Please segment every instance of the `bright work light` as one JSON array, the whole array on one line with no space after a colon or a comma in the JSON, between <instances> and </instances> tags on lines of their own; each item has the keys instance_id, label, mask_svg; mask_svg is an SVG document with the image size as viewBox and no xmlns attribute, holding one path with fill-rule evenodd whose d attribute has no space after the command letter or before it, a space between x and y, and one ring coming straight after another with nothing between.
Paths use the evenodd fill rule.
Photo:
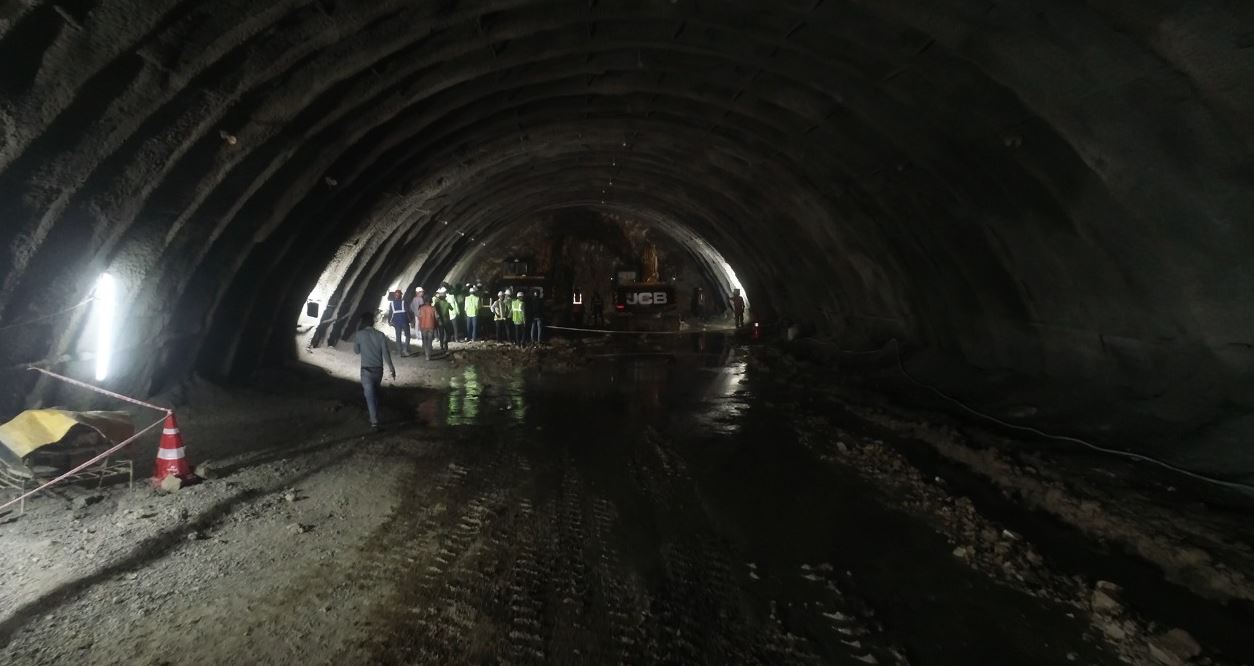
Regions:
<instances>
[{"instance_id":1,"label":"bright work light","mask_svg":"<svg viewBox=\"0 0 1254 666\"><path fill-rule=\"evenodd\" d=\"M102 381L108 377L112 352L114 317L117 297L115 281L109 273L104 273L99 276L95 289L94 299L96 310L97 338L95 380Z\"/></svg>"}]
</instances>

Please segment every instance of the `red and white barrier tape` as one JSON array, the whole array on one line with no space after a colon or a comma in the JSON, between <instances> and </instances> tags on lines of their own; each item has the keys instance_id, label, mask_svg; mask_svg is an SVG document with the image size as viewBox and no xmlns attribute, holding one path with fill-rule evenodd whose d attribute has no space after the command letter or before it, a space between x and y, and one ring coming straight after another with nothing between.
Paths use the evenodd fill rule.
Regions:
<instances>
[{"instance_id":1,"label":"red and white barrier tape","mask_svg":"<svg viewBox=\"0 0 1254 666\"><path fill-rule=\"evenodd\" d=\"M551 325L544 325L545 329L608 334L635 335L691 335L705 333L725 333L737 331L735 328L703 329L676 331L644 331L601 329L581 328Z\"/></svg>"},{"instance_id":2,"label":"red and white barrier tape","mask_svg":"<svg viewBox=\"0 0 1254 666\"><path fill-rule=\"evenodd\" d=\"M136 433L131 437L74 468L30 491L0 506L0 512L80 472L90 466L110 456L148 432L164 424L166 417L162 418Z\"/></svg>"},{"instance_id":3,"label":"red and white barrier tape","mask_svg":"<svg viewBox=\"0 0 1254 666\"><path fill-rule=\"evenodd\" d=\"M167 417L172 413L171 409L142 401L117 393L37 367L31 366L27 370L32 370L81 388L136 405L152 409L163 413L162 418L141 430L129 438L74 468L34 489L0 506L1 511L70 477L92 465L108 457L153 429L164 424Z\"/></svg>"},{"instance_id":4,"label":"red and white barrier tape","mask_svg":"<svg viewBox=\"0 0 1254 666\"><path fill-rule=\"evenodd\" d=\"M90 384L61 375L39 367L31 366L28 369L57 379L78 387L82 388L126 402L166 413L171 413L171 409L145 402L120 394L106 390Z\"/></svg>"}]
</instances>

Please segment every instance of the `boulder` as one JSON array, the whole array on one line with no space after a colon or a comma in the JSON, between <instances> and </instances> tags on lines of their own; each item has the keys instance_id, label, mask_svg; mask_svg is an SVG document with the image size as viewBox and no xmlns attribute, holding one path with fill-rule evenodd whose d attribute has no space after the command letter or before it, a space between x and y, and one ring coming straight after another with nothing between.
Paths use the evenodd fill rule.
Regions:
<instances>
[{"instance_id":1,"label":"boulder","mask_svg":"<svg viewBox=\"0 0 1254 666\"><path fill-rule=\"evenodd\" d=\"M1091 599L1091 606L1093 611L1099 613L1108 613L1112 614L1120 612L1122 608L1121 604L1107 592L1098 588L1093 593Z\"/></svg>"},{"instance_id":2,"label":"boulder","mask_svg":"<svg viewBox=\"0 0 1254 666\"><path fill-rule=\"evenodd\" d=\"M1182 629L1176 628L1150 638L1148 643L1149 653L1156 662L1169 666L1181 666L1202 653L1201 647L1191 635Z\"/></svg>"}]
</instances>

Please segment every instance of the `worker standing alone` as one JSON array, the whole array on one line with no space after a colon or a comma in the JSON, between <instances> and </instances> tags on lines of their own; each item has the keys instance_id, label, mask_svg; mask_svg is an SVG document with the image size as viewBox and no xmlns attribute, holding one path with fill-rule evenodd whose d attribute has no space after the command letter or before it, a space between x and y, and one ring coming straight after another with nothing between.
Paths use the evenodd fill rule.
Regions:
<instances>
[{"instance_id":1,"label":"worker standing alone","mask_svg":"<svg viewBox=\"0 0 1254 666\"><path fill-rule=\"evenodd\" d=\"M364 313L360 316L358 329L354 337L354 352L360 356L360 377L367 405L371 428L376 431L380 430L379 409L379 394L383 377L383 369L385 362L390 371L392 379L396 379L396 372L388 348L386 336L373 327L374 315L370 313Z\"/></svg>"},{"instance_id":2,"label":"worker standing alone","mask_svg":"<svg viewBox=\"0 0 1254 666\"><path fill-rule=\"evenodd\" d=\"M744 323L745 302L741 294L740 289L734 289L733 294L730 300L730 304L733 311L735 326L738 329L742 327Z\"/></svg>"}]
</instances>

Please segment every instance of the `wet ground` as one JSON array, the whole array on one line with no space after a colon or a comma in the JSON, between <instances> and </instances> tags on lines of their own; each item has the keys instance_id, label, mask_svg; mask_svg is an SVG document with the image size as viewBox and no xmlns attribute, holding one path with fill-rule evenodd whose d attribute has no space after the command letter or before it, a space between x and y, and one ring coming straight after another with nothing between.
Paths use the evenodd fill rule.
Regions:
<instances>
[{"instance_id":1,"label":"wet ground","mask_svg":"<svg viewBox=\"0 0 1254 666\"><path fill-rule=\"evenodd\" d=\"M926 523L892 507L875 487L824 462L797 441L786 412L765 407L748 388L742 350L723 353L649 355L636 351L572 374L529 376L521 371L514 383L485 386L468 367L449 392L419 407L464 432L450 461L456 471L428 490L420 488L399 512L380 551L386 553L406 542L429 541L431 556L401 565L395 599L377 620L382 631L372 654L381 661L460 663L870 663L1113 663L1101 650L1081 639L1087 625L1068 611L996 584L951 556L952 547ZM428 506L443 505L439 517L429 515Z\"/></svg>"},{"instance_id":2,"label":"wet ground","mask_svg":"<svg viewBox=\"0 0 1254 666\"><path fill-rule=\"evenodd\" d=\"M356 386L333 379L301 379L190 411L182 429L206 437L251 432L217 478L165 500L143 489L92 505L61 527L48 513L0 522L0 549L21 539L79 552L74 540L125 523L118 516L159 514L136 553L123 548L91 575L64 572L56 586L38 577L39 564L0 584L11 605L0 616L0 661L7 663L171 663L620 664L1069 664L1178 663L1149 657L1145 637L1182 623L1205 643L1207 663L1247 663L1242 610L1196 599L1137 569L1135 595L1103 582L1115 608L1093 606L1094 583L1131 560L1103 551L1077 532L1023 508L982 480L932 455L898 455L887 431L860 414L779 379L780 368L762 354L717 335L676 339L666 344L567 345L535 356L500 350L435 362L402 359L402 385L387 387L387 431L366 435ZM1188 618L1174 617L1151 602L1174 597L1189 608ZM1134 598L1149 600L1145 609L1122 608ZM55 590L43 595L28 590L36 582ZM184 641L172 651L162 637Z\"/></svg>"}]
</instances>

